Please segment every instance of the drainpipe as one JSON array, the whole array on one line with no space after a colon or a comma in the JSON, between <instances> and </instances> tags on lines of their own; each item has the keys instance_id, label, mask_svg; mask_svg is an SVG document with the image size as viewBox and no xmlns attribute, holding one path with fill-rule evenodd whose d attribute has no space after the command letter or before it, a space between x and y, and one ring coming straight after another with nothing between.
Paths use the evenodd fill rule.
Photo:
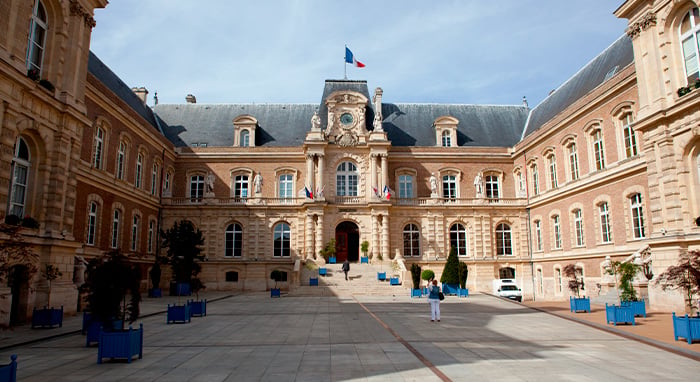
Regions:
<instances>
[{"instance_id":1,"label":"drainpipe","mask_svg":"<svg viewBox=\"0 0 700 382\"><path fill-rule=\"evenodd\" d=\"M531 213L529 205L530 204L529 191L528 176L527 155L525 150L524 152L524 165L523 167L525 180L526 192L526 198L527 226L527 232L528 250L529 258L531 269L531 274L533 297L533 301L536 301L536 282L535 277L533 257L531 225Z\"/></svg>"}]
</instances>

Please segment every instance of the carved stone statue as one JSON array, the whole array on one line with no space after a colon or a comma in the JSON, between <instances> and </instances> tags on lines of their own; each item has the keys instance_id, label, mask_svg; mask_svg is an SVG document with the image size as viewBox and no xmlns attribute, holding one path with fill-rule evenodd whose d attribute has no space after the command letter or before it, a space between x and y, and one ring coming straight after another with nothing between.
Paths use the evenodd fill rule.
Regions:
<instances>
[{"instance_id":1,"label":"carved stone statue","mask_svg":"<svg viewBox=\"0 0 700 382\"><path fill-rule=\"evenodd\" d=\"M378 110L375 114L375 115L373 123L374 131L380 132L383 131L382 120L381 112L379 111Z\"/></svg>"},{"instance_id":2,"label":"carved stone statue","mask_svg":"<svg viewBox=\"0 0 700 382\"><path fill-rule=\"evenodd\" d=\"M255 176L253 181L254 185L254 191L256 194L260 194L262 192L262 188L263 180L262 175L258 172Z\"/></svg>"},{"instance_id":3,"label":"carved stone statue","mask_svg":"<svg viewBox=\"0 0 700 382\"><path fill-rule=\"evenodd\" d=\"M437 195L437 179L434 174L435 173L431 173L431 176L429 182L430 182L430 186L431 194L435 195L436 193Z\"/></svg>"},{"instance_id":4,"label":"carved stone statue","mask_svg":"<svg viewBox=\"0 0 700 382\"><path fill-rule=\"evenodd\" d=\"M481 172L480 172L475 176L474 180L474 184L476 191L477 196L481 196L483 193L483 178Z\"/></svg>"},{"instance_id":5,"label":"carved stone statue","mask_svg":"<svg viewBox=\"0 0 700 382\"><path fill-rule=\"evenodd\" d=\"M213 173L209 172L206 178L206 183L207 191L209 192L213 192L214 188L215 176L214 177Z\"/></svg>"},{"instance_id":6,"label":"carved stone statue","mask_svg":"<svg viewBox=\"0 0 700 382\"><path fill-rule=\"evenodd\" d=\"M75 285L80 286L85 283L85 273L87 269L87 262L82 256L76 255L74 258L74 275L73 280Z\"/></svg>"},{"instance_id":7,"label":"carved stone statue","mask_svg":"<svg viewBox=\"0 0 700 382\"><path fill-rule=\"evenodd\" d=\"M315 111L311 119L312 129L313 130L320 130L321 122L321 120L318 114L319 113Z\"/></svg>"}]
</instances>

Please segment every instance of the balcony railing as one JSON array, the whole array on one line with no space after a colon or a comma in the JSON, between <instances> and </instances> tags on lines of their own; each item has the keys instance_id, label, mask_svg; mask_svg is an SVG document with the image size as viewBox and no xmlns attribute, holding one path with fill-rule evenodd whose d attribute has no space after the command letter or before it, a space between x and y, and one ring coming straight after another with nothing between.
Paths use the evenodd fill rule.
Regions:
<instances>
[{"instance_id":1,"label":"balcony railing","mask_svg":"<svg viewBox=\"0 0 700 382\"><path fill-rule=\"evenodd\" d=\"M526 204L526 198L434 198L430 197L408 198L393 198L389 200L375 198L369 199L364 196L331 196L324 199L294 198L265 198L261 197L237 198L214 198L210 197L198 198L163 198L163 204L177 206L190 206L194 205L213 206L300 206L305 203L322 202L341 205L360 205L372 202L379 202L390 203L395 206L411 206L420 207L443 206L482 206L486 205L499 206L521 206Z\"/></svg>"}]
</instances>

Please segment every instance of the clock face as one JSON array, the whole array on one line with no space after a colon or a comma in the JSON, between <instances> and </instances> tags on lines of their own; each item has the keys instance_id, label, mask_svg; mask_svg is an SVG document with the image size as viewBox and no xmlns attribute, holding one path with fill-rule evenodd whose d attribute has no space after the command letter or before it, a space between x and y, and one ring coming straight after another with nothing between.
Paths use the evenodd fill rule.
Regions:
<instances>
[{"instance_id":1,"label":"clock face","mask_svg":"<svg viewBox=\"0 0 700 382\"><path fill-rule=\"evenodd\" d=\"M344 113L340 116L340 120L341 124L346 125L350 125L352 124L354 119L351 113Z\"/></svg>"}]
</instances>

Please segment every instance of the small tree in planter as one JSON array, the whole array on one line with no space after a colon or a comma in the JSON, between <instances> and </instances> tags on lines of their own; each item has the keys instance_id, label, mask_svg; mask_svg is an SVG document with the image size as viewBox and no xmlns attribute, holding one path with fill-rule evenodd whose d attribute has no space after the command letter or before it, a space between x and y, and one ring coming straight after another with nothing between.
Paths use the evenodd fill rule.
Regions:
<instances>
[{"instance_id":1,"label":"small tree in planter","mask_svg":"<svg viewBox=\"0 0 700 382\"><path fill-rule=\"evenodd\" d=\"M153 265L150 271L149 270L149 275L151 279L152 286L151 290L149 294L150 297L162 297L162 292L159 285L160 285L162 271L160 266L160 262L157 257Z\"/></svg>"},{"instance_id":2,"label":"small tree in planter","mask_svg":"<svg viewBox=\"0 0 700 382\"><path fill-rule=\"evenodd\" d=\"M654 283L661 286L663 290L673 290L678 289L682 291L685 303L686 313L694 314L697 310L695 302L700 293L700 251L690 251L680 255L677 264L670 266L662 273L658 277Z\"/></svg>"},{"instance_id":3,"label":"small tree in planter","mask_svg":"<svg viewBox=\"0 0 700 382\"><path fill-rule=\"evenodd\" d=\"M420 287L421 273L421 268L418 264L414 263L413 263L410 270L411 272L413 286L411 294L412 297L420 297L421 295Z\"/></svg>"},{"instance_id":4,"label":"small tree in planter","mask_svg":"<svg viewBox=\"0 0 700 382\"><path fill-rule=\"evenodd\" d=\"M444 286L444 293L448 294L457 294L459 286L459 262L457 254L455 248L451 247L447 260L444 266L440 281Z\"/></svg>"},{"instance_id":5,"label":"small tree in planter","mask_svg":"<svg viewBox=\"0 0 700 382\"><path fill-rule=\"evenodd\" d=\"M205 256L201 254L201 247L204 243L204 239L201 231L195 228L191 221L183 220L179 222L175 222L171 228L161 233L163 241L161 246L167 249L166 261L171 267L176 284L175 291L176 295L186 294L190 294L190 285L192 278L197 276L201 270L201 266L199 262L204 260ZM184 292L181 288L187 289Z\"/></svg>"},{"instance_id":6,"label":"small tree in planter","mask_svg":"<svg viewBox=\"0 0 700 382\"><path fill-rule=\"evenodd\" d=\"M426 269L421 272L421 279L422 279L429 283L428 284L435 278L435 272L429 269Z\"/></svg>"},{"instance_id":7,"label":"small tree in planter","mask_svg":"<svg viewBox=\"0 0 700 382\"><path fill-rule=\"evenodd\" d=\"M319 254L323 257L326 262L328 262L330 257L335 257L336 251L336 243L335 239L331 239L320 252Z\"/></svg>"},{"instance_id":8,"label":"small tree in planter","mask_svg":"<svg viewBox=\"0 0 700 382\"><path fill-rule=\"evenodd\" d=\"M278 282L282 281L283 275L282 271L278 270L273 270L270 275L270 278L274 280L275 282L274 288L271 288L271 297L280 297L280 290L277 286Z\"/></svg>"},{"instance_id":9,"label":"small tree in planter","mask_svg":"<svg viewBox=\"0 0 700 382\"><path fill-rule=\"evenodd\" d=\"M572 312L585 311L590 312L590 299L586 297L581 297L580 291L584 289L584 281L582 275L582 269L574 264L568 264L563 269L563 273L565 277L569 278L568 285L569 290L577 297L570 297L570 308Z\"/></svg>"},{"instance_id":10,"label":"small tree in planter","mask_svg":"<svg viewBox=\"0 0 700 382\"><path fill-rule=\"evenodd\" d=\"M466 284L468 276L468 267L466 263L460 261L459 266L459 280L460 288L462 289L466 289Z\"/></svg>"},{"instance_id":11,"label":"small tree in planter","mask_svg":"<svg viewBox=\"0 0 700 382\"><path fill-rule=\"evenodd\" d=\"M361 243L360 248L366 261L367 263L369 259L368 257L369 241L365 240Z\"/></svg>"},{"instance_id":12,"label":"small tree in planter","mask_svg":"<svg viewBox=\"0 0 700 382\"><path fill-rule=\"evenodd\" d=\"M50 309L51 305L50 301L51 295L51 284L53 280L55 280L62 275L58 267L52 264L45 264L45 268L42 272L42 276L47 280L48 286L48 290L47 305Z\"/></svg>"},{"instance_id":13,"label":"small tree in planter","mask_svg":"<svg viewBox=\"0 0 700 382\"><path fill-rule=\"evenodd\" d=\"M616 285L618 286L618 297L621 302L638 301L636 292L632 284L632 282L636 274L640 270L640 266L630 262L611 261L606 270L607 273L614 276Z\"/></svg>"},{"instance_id":14,"label":"small tree in planter","mask_svg":"<svg viewBox=\"0 0 700 382\"><path fill-rule=\"evenodd\" d=\"M105 331L112 331L122 329L124 321L132 323L139 317L141 296L140 291L140 274L138 268L130 263L128 258L115 249L103 257L88 275L89 293L88 300L91 313L93 319L99 321ZM117 327L121 323L122 327Z\"/></svg>"}]
</instances>

